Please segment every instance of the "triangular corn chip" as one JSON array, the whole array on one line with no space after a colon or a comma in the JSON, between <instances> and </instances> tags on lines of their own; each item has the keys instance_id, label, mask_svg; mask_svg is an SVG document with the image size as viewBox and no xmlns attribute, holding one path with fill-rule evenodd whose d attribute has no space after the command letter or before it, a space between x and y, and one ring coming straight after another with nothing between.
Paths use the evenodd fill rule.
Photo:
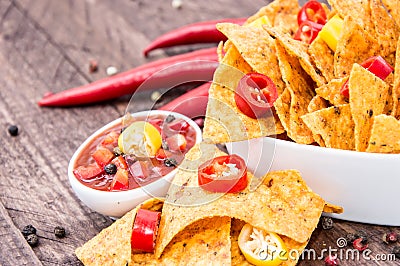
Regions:
<instances>
[{"instance_id":1,"label":"triangular corn chip","mask_svg":"<svg viewBox=\"0 0 400 266\"><path fill-rule=\"evenodd\" d=\"M372 125L371 135L368 146L366 150L367 152L390 153L400 153L400 121L392 116L388 116L383 114L374 117L373 126Z\"/></svg>"},{"instance_id":2,"label":"triangular corn chip","mask_svg":"<svg viewBox=\"0 0 400 266\"><path fill-rule=\"evenodd\" d=\"M348 98L341 94L340 91L343 85L348 79L348 77L344 77L346 78L334 79L330 80L329 83L319 87L315 89L316 93L320 96L327 100L333 105L339 105L348 103Z\"/></svg>"},{"instance_id":3,"label":"triangular corn chip","mask_svg":"<svg viewBox=\"0 0 400 266\"><path fill-rule=\"evenodd\" d=\"M308 52L309 53L312 60L316 66L325 78L328 82L329 81L334 78L334 51L331 50L327 44L323 41L321 37L317 36L315 40L309 45Z\"/></svg>"},{"instance_id":4,"label":"triangular corn chip","mask_svg":"<svg viewBox=\"0 0 400 266\"><path fill-rule=\"evenodd\" d=\"M384 112L388 99L389 85L358 64L354 64L350 74L349 83L349 93L351 113L355 124L355 147L357 151L365 151L368 145L369 140L374 117Z\"/></svg>"}]
</instances>

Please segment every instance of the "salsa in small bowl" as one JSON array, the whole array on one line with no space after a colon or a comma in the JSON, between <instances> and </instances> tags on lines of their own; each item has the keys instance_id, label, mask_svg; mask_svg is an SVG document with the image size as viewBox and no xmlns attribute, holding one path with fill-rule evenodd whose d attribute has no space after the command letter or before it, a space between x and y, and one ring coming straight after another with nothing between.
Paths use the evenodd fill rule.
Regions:
<instances>
[{"instance_id":1,"label":"salsa in small bowl","mask_svg":"<svg viewBox=\"0 0 400 266\"><path fill-rule=\"evenodd\" d=\"M68 169L69 180L73 189L79 198L87 205L94 210L107 216L120 217L139 203L151 197L164 197L179 165L182 161L187 151L197 143L201 143L201 131L197 124L187 117L178 113L166 111L152 110L127 115L110 123L93 133L77 150L71 158Z\"/></svg>"}]
</instances>

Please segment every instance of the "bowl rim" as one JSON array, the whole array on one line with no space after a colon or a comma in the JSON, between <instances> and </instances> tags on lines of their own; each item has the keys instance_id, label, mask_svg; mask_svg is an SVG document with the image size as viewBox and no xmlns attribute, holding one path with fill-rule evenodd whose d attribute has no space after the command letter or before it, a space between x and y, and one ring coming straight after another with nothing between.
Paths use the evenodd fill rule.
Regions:
<instances>
[{"instance_id":1,"label":"bowl rim","mask_svg":"<svg viewBox=\"0 0 400 266\"><path fill-rule=\"evenodd\" d=\"M124 116L122 116L106 124L89 135L79 146L75 151L70 160L68 166L68 177L70 184L74 191L76 186L80 188L82 193L88 193L97 194L102 197L116 198L120 198L122 199L132 197L138 193L147 194L151 191L156 184L165 181L171 181L172 177L177 173L178 167L172 171L158 179L143 186L129 190L119 191L107 191L97 190L84 185L77 179L73 173L75 162L81 153L93 139L108 129L121 123ZM183 119L191 125L195 129L196 135L195 145L202 141L202 132L200 128L193 120L186 116L177 112L160 110L149 110L147 111L141 111L129 114L133 117L145 117L153 115L162 115L166 116L171 115Z\"/></svg>"},{"instance_id":2,"label":"bowl rim","mask_svg":"<svg viewBox=\"0 0 400 266\"><path fill-rule=\"evenodd\" d=\"M262 137L265 141L269 142L276 141L275 145L286 146L289 148L308 150L306 151L321 152L327 153L330 155L335 155L352 156L356 156L361 158L376 159L399 159L400 154L376 153L362 151L348 150L325 147L307 144L302 144L291 141L275 138L268 136Z\"/></svg>"}]
</instances>

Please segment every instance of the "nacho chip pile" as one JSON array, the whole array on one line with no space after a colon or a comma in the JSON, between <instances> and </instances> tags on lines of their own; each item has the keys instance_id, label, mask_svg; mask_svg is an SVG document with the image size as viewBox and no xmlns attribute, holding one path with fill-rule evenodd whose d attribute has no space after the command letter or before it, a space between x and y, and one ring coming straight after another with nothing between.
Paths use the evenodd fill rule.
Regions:
<instances>
[{"instance_id":1,"label":"nacho chip pile","mask_svg":"<svg viewBox=\"0 0 400 266\"><path fill-rule=\"evenodd\" d=\"M398 1L384 0L328 0L330 7L324 6L329 20L334 14L343 19L343 25L335 50L331 49L319 35L310 45L293 39L293 35L297 28L297 14L301 8L296 0L277 0L262 8L242 26L226 23L217 24L217 28L228 38L224 45L220 45L220 66L214 76L214 81L209 92L209 99L204 129L204 140L214 143L224 143L266 136L274 136L285 133L289 139L301 144L316 144L325 147L366 152L399 153L396 141L389 136L397 134L394 124L400 120L400 37ZM269 114L259 119L253 119L241 113L234 100L235 90L241 77L250 72L261 73L271 78L276 85L279 96ZM367 59L380 54L395 70L383 81L360 65ZM340 91L346 81L349 85L349 97L344 96ZM263 16L267 17L268 24L252 23ZM374 119L382 115L390 116L396 119ZM376 135L382 130L387 130L387 134ZM378 143L384 143L384 147L377 148Z\"/></svg>"},{"instance_id":2,"label":"nacho chip pile","mask_svg":"<svg viewBox=\"0 0 400 266\"><path fill-rule=\"evenodd\" d=\"M254 191L250 192L248 188L239 193L213 193L206 191L199 187L197 176L197 167L207 160L223 154L215 145L202 143L196 146L190 150L172 183L165 200L153 199L147 201L128 213L98 235L76 250L77 257L86 265L205 265L212 262L216 265L227 265L248 264L238 247L238 235L244 224L248 223L256 228L279 234L288 250L295 254L301 254L308 242L317 225L322 212L326 206L328 211L341 212L339 207L326 205L324 200L307 186L298 172L293 170L271 172L266 175L262 184ZM130 244L134 219L139 208L162 212L154 253L142 253L132 252ZM280 265L295 265L298 258L289 258ZM252 175L248 173L250 180Z\"/></svg>"}]
</instances>

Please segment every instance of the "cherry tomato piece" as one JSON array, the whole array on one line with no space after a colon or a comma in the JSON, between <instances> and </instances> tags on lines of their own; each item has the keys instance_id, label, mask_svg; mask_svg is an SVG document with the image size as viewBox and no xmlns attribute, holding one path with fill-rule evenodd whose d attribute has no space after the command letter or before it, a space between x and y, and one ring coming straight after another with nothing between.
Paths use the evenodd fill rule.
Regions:
<instances>
[{"instance_id":1,"label":"cherry tomato piece","mask_svg":"<svg viewBox=\"0 0 400 266\"><path fill-rule=\"evenodd\" d=\"M96 162L99 166L103 167L109 163L111 162L111 161L114 157L115 156L114 153L107 149L102 147L99 147L92 155L92 157Z\"/></svg>"},{"instance_id":2,"label":"cherry tomato piece","mask_svg":"<svg viewBox=\"0 0 400 266\"><path fill-rule=\"evenodd\" d=\"M135 250L147 252L153 252L155 247L155 243L157 235L159 223L160 222L161 212L151 211L143 209L138 209L134 222L132 234L131 239L131 246L132 250Z\"/></svg>"},{"instance_id":3,"label":"cherry tomato piece","mask_svg":"<svg viewBox=\"0 0 400 266\"><path fill-rule=\"evenodd\" d=\"M247 176L247 168L244 160L236 154L232 155L220 156L213 159L207 161L199 166L198 171L198 182L201 188L208 191L212 192L221 193L234 193L239 192L243 190L247 187L248 183Z\"/></svg>"},{"instance_id":4,"label":"cherry tomato piece","mask_svg":"<svg viewBox=\"0 0 400 266\"><path fill-rule=\"evenodd\" d=\"M111 190L127 190L129 187L129 175L127 170L125 169L119 168L113 178L113 180L111 184Z\"/></svg>"},{"instance_id":5,"label":"cherry tomato piece","mask_svg":"<svg viewBox=\"0 0 400 266\"><path fill-rule=\"evenodd\" d=\"M325 10L319 1L311 0L304 5L303 6L299 12L297 17L298 25L302 25L301 24L306 21L309 21L323 25L325 24L327 20L327 16Z\"/></svg>"},{"instance_id":6,"label":"cherry tomato piece","mask_svg":"<svg viewBox=\"0 0 400 266\"><path fill-rule=\"evenodd\" d=\"M309 21L304 21L299 27L296 33L295 34L294 39L297 40L310 44L314 41L318 34L321 30L323 26L323 25Z\"/></svg>"},{"instance_id":7,"label":"cherry tomato piece","mask_svg":"<svg viewBox=\"0 0 400 266\"><path fill-rule=\"evenodd\" d=\"M76 176L83 180L88 180L92 179L101 174L104 172L103 168L101 167L96 163L93 163L86 166L80 166L73 171L75 175Z\"/></svg>"},{"instance_id":8,"label":"cherry tomato piece","mask_svg":"<svg viewBox=\"0 0 400 266\"><path fill-rule=\"evenodd\" d=\"M268 77L262 74L258 73L249 73L242 77L236 89L234 98L237 106L244 114L252 118L257 118L262 116L266 114L278 97L277 89L273 81Z\"/></svg>"}]
</instances>

